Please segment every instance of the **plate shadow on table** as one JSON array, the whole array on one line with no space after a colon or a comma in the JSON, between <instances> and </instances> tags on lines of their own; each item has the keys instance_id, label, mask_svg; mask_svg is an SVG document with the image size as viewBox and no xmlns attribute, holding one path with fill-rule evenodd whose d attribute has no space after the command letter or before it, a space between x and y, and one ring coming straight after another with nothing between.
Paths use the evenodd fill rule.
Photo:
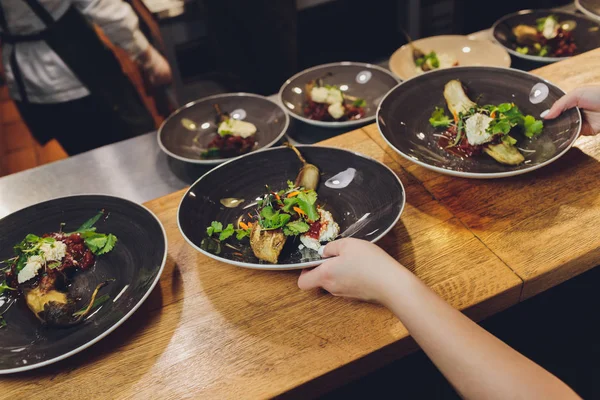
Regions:
<instances>
[{"instance_id":1,"label":"plate shadow on table","mask_svg":"<svg viewBox=\"0 0 600 400\"><path fill-rule=\"evenodd\" d=\"M37 369L4 376L3 381L8 382L13 381L18 382L22 380L29 381L43 382L68 379L71 373L77 374L77 369L84 368L89 375L91 370L96 364L101 368L103 363L119 363L119 352L127 350L130 345L151 330L159 326L164 315L163 310L163 292L159 282L145 301L128 320L104 338L90 347L68 358ZM112 370L110 374L119 374L126 375L128 379L120 379L119 391L124 392L128 390L122 386L126 382L127 387L135 386L137 379L143 377L145 373L154 367L155 363L171 341L162 339L153 343L151 352L147 351L141 346L134 351L127 351L127 363L118 368ZM176 267L172 270L173 282L173 293L182 290L181 279L178 268ZM183 302L175 302L168 312L171 320L175 314L178 321L182 312ZM133 368L135 365L135 373L129 373L122 368ZM173 324L173 328L169 335L173 336L178 324Z\"/></svg>"}]
</instances>

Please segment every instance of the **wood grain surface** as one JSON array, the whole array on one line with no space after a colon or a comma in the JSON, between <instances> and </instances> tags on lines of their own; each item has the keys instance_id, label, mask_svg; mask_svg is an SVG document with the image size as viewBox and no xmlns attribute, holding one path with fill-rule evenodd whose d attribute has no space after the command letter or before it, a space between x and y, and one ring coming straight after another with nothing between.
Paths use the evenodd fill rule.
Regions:
<instances>
[{"instance_id":1,"label":"wood grain surface","mask_svg":"<svg viewBox=\"0 0 600 400\"><path fill-rule=\"evenodd\" d=\"M2 397L33 399L59 398L159 398L163 399L196 398L261 398L279 395L388 346L408 339L408 333L401 323L384 307L336 298L320 291L302 292L297 287L298 271L278 272L247 270L226 265L201 255L185 242L177 228L176 213L183 191L147 203L164 224L169 240L169 258L159 286L135 315L106 339L74 357L36 371L5 377L0 381ZM391 167L399 176L406 188L408 202L400 222L380 243L382 247L407 266L454 306L466 310L476 320L518 303L522 281L413 177L407 173L363 131L359 130L328 141L323 145L345 148L373 157ZM407 345L393 353L391 358L398 358L415 347L407 341ZM370 369L379 364L371 362Z\"/></svg>"}]
</instances>

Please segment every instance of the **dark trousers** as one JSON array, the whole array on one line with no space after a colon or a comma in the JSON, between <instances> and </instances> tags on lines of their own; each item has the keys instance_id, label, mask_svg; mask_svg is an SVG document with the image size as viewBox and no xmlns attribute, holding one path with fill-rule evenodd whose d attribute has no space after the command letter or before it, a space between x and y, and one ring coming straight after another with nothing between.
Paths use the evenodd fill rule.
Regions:
<instances>
[{"instance_id":1,"label":"dark trousers","mask_svg":"<svg viewBox=\"0 0 600 400\"><path fill-rule=\"evenodd\" d=\"M146 124L138 124L134 127L128 126L114 111L99 103L91 95L83 98L66 102L49 104L27 103L15 102L22 118L30 130L32 134L40 144L44 144L53 138L57 139L69 155L75 155L105 145L130 138L150 131L154 129L154 124L152 120L148 120Z\"/></svg>"}]
</instances>

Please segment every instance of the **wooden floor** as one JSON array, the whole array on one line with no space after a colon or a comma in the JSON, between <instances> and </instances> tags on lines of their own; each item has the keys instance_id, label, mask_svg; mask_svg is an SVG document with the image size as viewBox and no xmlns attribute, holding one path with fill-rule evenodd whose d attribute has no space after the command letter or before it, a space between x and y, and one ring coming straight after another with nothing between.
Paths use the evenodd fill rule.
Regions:
<instances>
[{"instance_id":1,"label":"wooden floor","mask_svg":"<svg viewBox=\"0 0 600 400\"><path fill-rule=\"evenodd\" d=\"M28 169L51 162L66 158L67 155L58 142L54 140L41 147L32 137L27 127L23 122L14 104L8 97L8 91L6 85L0 88L0 176L6 175Z\"/></svg>"}]
</instances>

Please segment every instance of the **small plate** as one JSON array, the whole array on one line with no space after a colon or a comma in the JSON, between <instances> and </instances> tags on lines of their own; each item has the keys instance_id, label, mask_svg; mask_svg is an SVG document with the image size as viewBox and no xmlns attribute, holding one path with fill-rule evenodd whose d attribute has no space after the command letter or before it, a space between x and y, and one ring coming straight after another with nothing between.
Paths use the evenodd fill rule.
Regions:
<instances>
[{"instance_id":1,"label":"small plate","mask_svg":"<svg viewBox=\"0 0 600 400\"><path fill-rule=\"evenodd\" d=\"M536 19L553 15L557 16L559 21L574 20L577 25L573 31L573 35L577 48L575 55L580 54L594 49L600 47L600 26L598 22L579 14L545 9L538 10L525 10L504 16L497 21L492 28L492 32L494 39L500 43L508 52L516 57L542 63L550 63L560 61L571 57L544 57L522 54L516 51L517 43L513 40L512 29L516 26L522 24L536 26Z\"/></svg>"},{"instance_id":2,"label":"small plate","mask_svg":"<svg viewBox=\"0 0 600 400\"><path fill-rule=\"evenodd\" d=\"M374 121L377 107L386 93L399 82L390 71L375 65L355 62L339 62L337 63L325 64L307 69L293 76L284 83L279 92L279 100L289 114L293 117L308 124L329 128L344 128L361 125ZM346 94L366 100L365 114L363 118L341 122L331 121L319 121L306 118L303 111L306 97L305 86L308 82L325 76L327 74L332 74L323 79L326 84L336 85Z\"/></svg>"},{"instance_id":3,"label":"small plate","mask_svg":"<svg viewBox=\"0 0 600 400\"><path fill-rule=\"evenodd\" d=\"M59 361L77 353L99 341L117 328L135 312L149 295L158 282L166 261L167 251L167 241L163 226L153 213L142 206L121 198L99 195L82 195L59 198L34 205L9 215L0 220L0 260L13 257L13 246L30 233L39 235L59 230L61 223L65 223L65 230L74 230L102 209L108 213L108 217L97 222L98 232L115 234L119 240L110 253L97 257L95 265L86 271L79 271L74 279L88 299L97 284L108 279L116 279L101 291L111 298L81 324L67 328L43 328L20 296L3 315L7 325L0 330L0 375L35 369Z\"/></svg>"},{"instance_id":4,"label":"small plate","mask_svg":"<svg viewBox=\"0 0 600 400\"><path fill-rule=\"evenodd\" d=\"M244 120L255 125L257 129L255 136L257 144L254 151L270 147L277 143L285 134L289 125L289 117L282 107L264 96L248 93L229 93L211 96L186 104L168 117L159 128L157 136L160 148L170 156L182 161L196 164L215 165L228 161L233 158L205 159L200 156L217 133L217 116L213 104L219 104L221 110L230 114L232 118ZM197 131L191 131L183 126L182 121L185 117L197 124Z\"/></svg>"},{"instance_id":5,"label":"small plate","mask_svg":"<svg viewBox=\"0 0 600 400\"><path fill-rule=\"evenodd\" d=\"M478 104L498 104L508 102L514 102L524 114L530 114L537 118L565 93L562 90L540 77L518 70L493 67L456 67L431 72L414 78L399 85L390 92L383 101L378 110L377 124L381 134L391 148L407 159L428 169L445 174L461 177L482 179L507 177L526 173L542 167L556 160L568 151L578 136L581 128L581 114L577 108L568 110L555 120L544 120L544 128L541 135L533 139L525 139L517 135L518 147L524 149L525 162L516 166L503 165L486 155L462 158L449 153L438 145L438 139L432 135L440 132L429 124L429 119L436 106L447 108L443 93L444 87L447 82L454 79L460 80L467 89L469 97L474 100L479 99Z\"/></svg>"},{"instance_id":6,"label":"small plate","mask_svg":"<svg viewBox=\"0 0 600 400\"><path fill-rule=\"evenodd\" d=\"M578 10L595 20L600 22L600 0L575 0L575 4Z\"/></svg>"},{"instance_id":7,"label":"small plate","mask_svg":"<svg viewBox=\"0 0 600 400\"><path fill-rule=\"evenodd\" d=\"M298 250L299 241L288 240L276 265L260 261L253 255L247 238L240 244L233 242L239 249L235 250L223 245L221 253L217 255L201 249L201 241L207 237L206 228L214 221L236 224L238 218L253 209L252 205L258 197L264 195L265 185L275 188L287 188L287 180L294 180L300 169L301 164L292 150L285 147L277 147L245 156L223 164L207 173L192 185L183 197L178 210L178 223L180 231L189 244L202 253L219 261L242 267L269 270L280 270L299 269L319 265L322 261L317 252L309 249ZM405 191L398 177L386 166L377 161L359 154L340 149L311 146L298 146L306 160L319 168L322 174L318 190L318 203L331 212L335 220L339 224L342 237L353 237L375 242L385 235L398 221L405 203ZM246 200L235 208L224 208L219 201L224 198L234 198ZM344 173L345 178L339 176Z\"/></svg>"},{"instance_id":8,"label":"small plate","mask_svg":"<svg viewBox=\"0 0 600 400\"><path fill-rule=\"evenodd\" d=\"M424 52L427 53L434 51L439 55L444 54L457 61L459 66L487 66L510 67L511 61L510 56L504 48L487 40L480 40L470 39L466 36L456 35L443 35L441 36L435 36L414 41L414 46ZM393 53L390 59L389 64L391 71L395 74L402 80L406 80L424 73L419 71L414 63L411 46L406 44Z\"/></svg>"}]
</instances>

